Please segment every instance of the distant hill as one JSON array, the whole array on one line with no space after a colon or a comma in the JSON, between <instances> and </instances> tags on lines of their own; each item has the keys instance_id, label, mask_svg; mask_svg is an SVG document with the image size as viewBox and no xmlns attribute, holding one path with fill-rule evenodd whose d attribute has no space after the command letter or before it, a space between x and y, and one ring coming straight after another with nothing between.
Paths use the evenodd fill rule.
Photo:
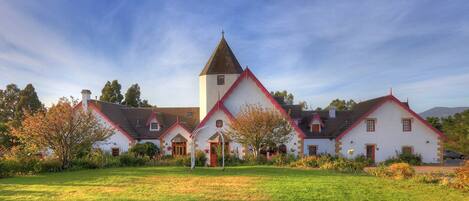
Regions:
<instances>
[{"instance_id":1,"label":"distant hill","mask_svg":"<svg viewBox=\"0 0 469 201\"><path fill-rule=\"evenodd\" d=\"M431 117L445 117L453 115L457 113L459 113L469 109L469 107L435 107L421 113L420 112L420 116L424 118Z\"/></svg>"}]
</instances>

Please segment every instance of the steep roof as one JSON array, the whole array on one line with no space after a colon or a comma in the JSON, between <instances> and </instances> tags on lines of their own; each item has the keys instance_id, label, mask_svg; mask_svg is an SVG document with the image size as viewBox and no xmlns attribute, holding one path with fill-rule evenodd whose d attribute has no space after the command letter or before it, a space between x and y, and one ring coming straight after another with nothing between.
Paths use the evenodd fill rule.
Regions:
<instances>
[{"instance_id":1,"label":"steep roof","mask_svg":"<svg viewBox=\"0 0 469 201\"><path fill-rule=\"evenodd\" d=\"M212 54L199 76L211 74L242 74L243 70L232 51L228 44L223 36L222 37L217 47Z\"/></svg>"},{"instance_id":2,"label":"steep roof","mask_svg":"<svg viewBox=\"0 0 469 201\"><path fill-rule=\"evenodd\" d=\"M199 122L199 107L166 107L158 108L160 107L148 108L136 108L95 100L90 100L89 102L121 129L122 129L134 139L158 139L162 134L179 120L179 123L191 131ZM157 131L150 131L148 126L146 124L148 120L154 116L160 124L160 129Z\"/></svg>"},{"instance_id":3,"label":"steep roof","mask_svg":"<svg viewBox=\"0 0 469 201\"><path fill-rule=\"evenodd\" d=\"M329 110L315 111L302 111L300 120L298 123L298 125L308 138L312 139L319 138L328 138L332 139L337 137L354 123L361 117L365 114L370 111L379 104L387 99L387 96L372 99L358 103L352 111L336 111L336 118L329 118ZM319 133L315 132L311 132L309 128L309 124L315 113L319 115L324 124L324 128Z\"/></svg>"}]
</instances>

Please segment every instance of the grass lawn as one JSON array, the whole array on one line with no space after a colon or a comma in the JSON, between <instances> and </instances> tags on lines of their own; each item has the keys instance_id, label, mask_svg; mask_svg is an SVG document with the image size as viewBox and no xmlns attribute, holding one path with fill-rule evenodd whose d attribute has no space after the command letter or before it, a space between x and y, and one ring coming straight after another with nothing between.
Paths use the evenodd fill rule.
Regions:
<instances>
[{"instance_id":1,"label":"grass lawn","mask_svg":"<svg viewBox=\"0 0 469 201\"><path fill-rule=\"evenodd\" d=\"M258 166L256 167L230 167L223 172L219 169L207 168L199 168L191 173L188 168L176 167L149 167L88 170L0 179L0 200L423 200L427 201L436 200L468 200L469 194L436 185L415 183L410 181L396 181L363 175L356 175L317 170L307 170Z\"/></svg>"}]
</instances>

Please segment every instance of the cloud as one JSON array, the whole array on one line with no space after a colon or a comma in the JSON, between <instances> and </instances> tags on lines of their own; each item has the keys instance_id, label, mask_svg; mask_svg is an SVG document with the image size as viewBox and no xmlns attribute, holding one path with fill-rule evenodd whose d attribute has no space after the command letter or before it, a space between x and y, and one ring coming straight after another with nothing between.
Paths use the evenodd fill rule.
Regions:
<instances>
[{"instance_id":1,"label":"cloud","mask_svg":"<svg viewBox=\"0 0 469 201\"><path fill-rule=\"evenodd\" d=\"M248 65L269 90L287 90L293 92L297 100L306 100L310 105L324 107L334 98L362 100L387 94L391 86L401 98L409 97L418 111L434 106L465 105L468 95L464 90L465 76L469 72L468 43L469 17L467 4L459 2L428 4L419 1L407 2L381 2L371 1L358 4L347 2L304 2L295 4L279 2L266 4L253 2L220 2L205 4L198 2L135 2L122 1L111 4L100 2L85 2L70 4L52 2L30 3L16 2L0 2L0 71L0 85L12 82L22 85L31 82L35 85L42 100L49 104L61 96L78 95L82 88L89 88L97 97L106 80L118 79L123 84L123 93L132 83L140 83L142 90L142 98L149 99L150 103L162 106L196 106L198 102L198 75L218 41L221 28L225 29L228 41L242 66ZM442 91L445 96L438 96L424 88L429 86Z\"/></svg>"}]
</instances>

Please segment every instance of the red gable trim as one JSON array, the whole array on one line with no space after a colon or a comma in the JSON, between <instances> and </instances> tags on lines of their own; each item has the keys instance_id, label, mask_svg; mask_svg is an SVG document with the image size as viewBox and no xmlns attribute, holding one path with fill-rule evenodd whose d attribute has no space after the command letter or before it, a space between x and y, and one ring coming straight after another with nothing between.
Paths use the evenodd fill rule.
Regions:
<instances>
[{"instance_id":1,"label":"red gable trim","mask_svg":"<svg viewBox=\"0 0 469 201\"><path fill-rule=\"evenodd\" d=\"M157 117L157 116L156 112L153 111L147 121L146 126L149 126L151 122L153 119L157 121L156 122L160 125L161 125L158 120Z\"/></svg>"},{"instance_id":2,"label":"red gable trim","mask_svg":"<svg viewBox=\"0 0 469 201\"><path fill-rule=\"evenodd\" d=\"M257 78L250 70L249 68L248 69L247 67L241 75L230 88L225 94L220 101L223 103L240 83L243 79L248 77L252 79L260 89L262 92L269 100L274 106L277 110L279 110L286 120L290 122L290 124L294 129L300 136L302 138L306 137L304 133L302 131L298 126L285 111L281 106L272 96Z\"/></svg>"},{"instance_id":3,"label":"red gable trim","mask_svg":"<svg viewBox=\"0 0 469 201\"><path fill-rule=\"evenodd\" d=\"M222 101L218 101L214 107L212 107L212 108L209 112L204 118L201 122L194 130L198 129L204 126L211 117L212 116L214 115L216 111L220 110L227 115L230 121L233 121L234 119L234 117L228 110L221 102Z\"/></svg>"},{"instance_id":4,"label":"red gable trim","mask_svg":"<svg viewBox=\"0 0 469 201\"><path fill-rule=\"evenodd\" d=\"M136 140L132 137L118 125L112 121L103 113L100 110L91 100L88 104L88 107L96 111L99 115L103 117L104 120L117 130L124 134L131 142Z\"/></svg>"},{"instance_id":5,"label":"red gable trim","mask_svg":"<svg viewBox=\"0 0 469 201\"><path fill-rule=\"evenodd\" d=\"M187 129L184 125L179 122L179 117L176 122L169 128L160 136L160 140L162 140L164 137L166 135L172 130L178 127L178 126L182 127L185 131L189 133L189 135L191 135L191 131L188 130L190 129Z\"/></svg>"},{"instance_id":6,"label":"red gable trim","mask_svg":"<svg viewBox=\"0 0 469 201\"><path fill-rule=\"evenodd\" d=\"M401 107L408 112L414 117L437 134L439 136L444 139L448 138L443 133L432 126L425 120L408 107L391 94L384 99L379 103L377 104L370 110L363 115L347 129L339 135L336 139L336 141L338 141L351 131L354 128L358 125L369 115L380 107L386 102L388 101L392 101L396 103Z\"/></svg>"}]
</instances>

